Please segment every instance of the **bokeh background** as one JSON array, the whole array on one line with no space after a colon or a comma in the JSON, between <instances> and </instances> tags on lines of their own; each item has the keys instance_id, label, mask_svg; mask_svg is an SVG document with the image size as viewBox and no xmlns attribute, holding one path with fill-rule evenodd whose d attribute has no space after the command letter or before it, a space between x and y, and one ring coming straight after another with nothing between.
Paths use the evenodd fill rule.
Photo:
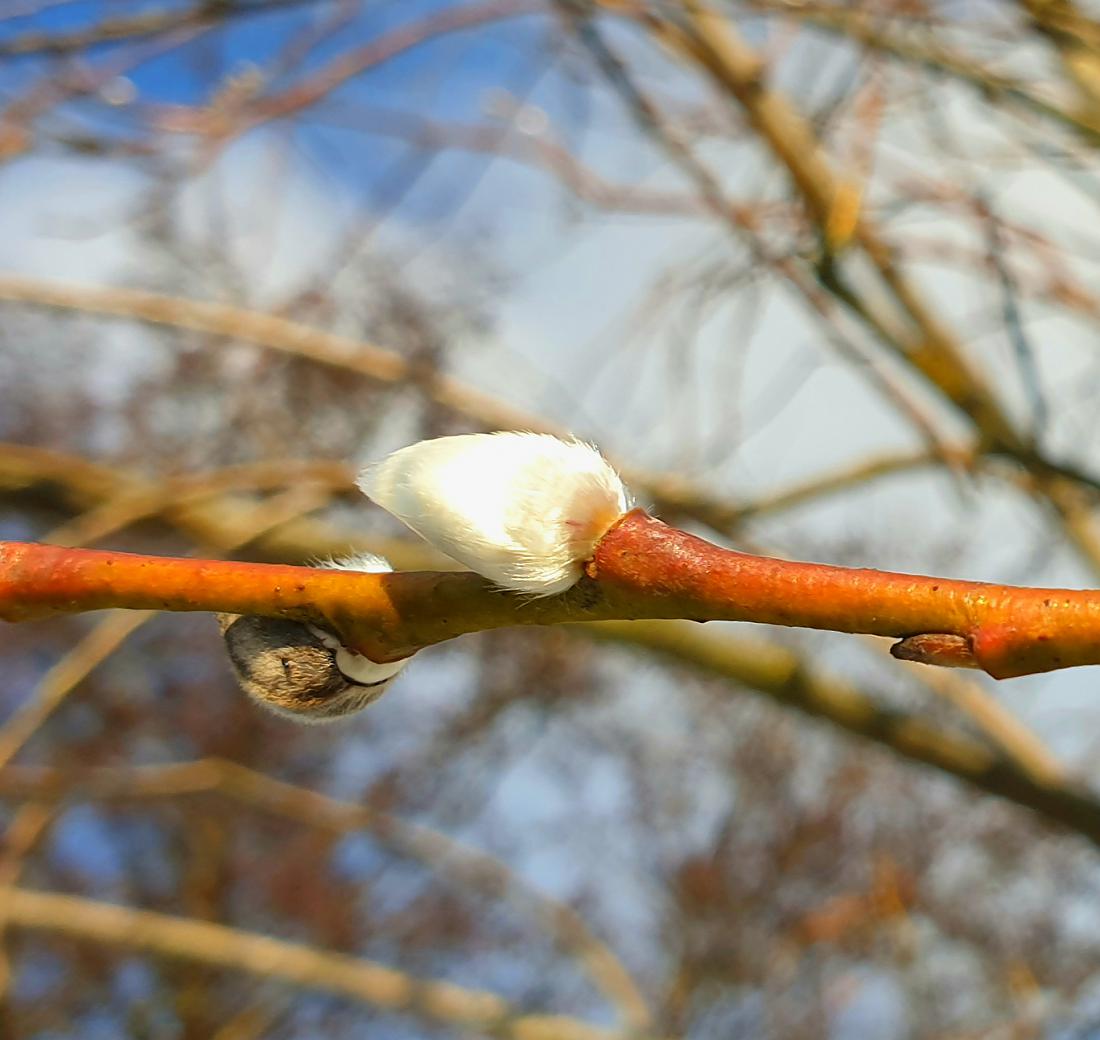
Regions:
<instances>
[{"instance_id":1,"label":"bokeh background","mask_svg":"<svg viewBox=\"0 0 1100 1040\"><path fill-rule=\"evenodd\" d=\"M403 568L439 563L352 487L356 466L419 438L492 428L566 429L601 445L656 514L724 544L782 556L1015 583L1100 584L1100 9L1070 0L825 0L5 0L0 18L0 538L298 563L357 548L386 551ZM1100 681L1090 668L1001 683L894 662L883 641L737 625L512 630L468 637L420 654L382 701L342 723L305 728L254 707L235 686L211 617L116 612L0 627L0 1036L7 1038L693 1038L1100 1038Z\"/></svg>"}]
</instances>

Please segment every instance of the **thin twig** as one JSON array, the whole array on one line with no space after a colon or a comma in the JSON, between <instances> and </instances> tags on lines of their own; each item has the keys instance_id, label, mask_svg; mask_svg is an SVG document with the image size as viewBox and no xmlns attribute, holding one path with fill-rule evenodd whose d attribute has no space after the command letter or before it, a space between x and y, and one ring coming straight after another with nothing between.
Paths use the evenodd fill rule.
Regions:
<instances>
[{"instance_id":1,"label":"thin twig","mask_svg":"<svg viewBox=\"0 0 1100 1040\"><path fill-rule=\"evenodd\" d=\"M178 797L214 792L252 809L337 834L366 829L397 852L430 866L442 880L492 899L504 898L535 918L566 954L576 959L620 1013L623 1027L636 1031L648 1030L652 1020L643 994L611 949L591 932L582 917L568 905L539 893L499 860L431 828L366 806L339 801L314 791L276 779L228 760L210 757L195 762L173 765L80 771L33 767L0 768L0 794L47 798L128 800Z\"/></svg>"},{"instance_id":2,"label":"thin twig","mask_svg":"<svg viewBox=\"0 0 1100 1040\"><path fill-rule=\"evenodd\" d=\"M344 996L395 1013L411 1013L436 1022L513 1040L618 1040L625 1035L563 1016L523 1014L497 995L437 980L417 978L369 960L342 955L217 924L113 905L65 894L6 887L0 890L0 904L11 926L34 931L45 931L169 958L282 980L305 988Z\"/></svg>"},{"instance_id":3,"label":"thin twig","mask_svg":"<svg viewBox=\"0 0 1100 1040\"><path fill-rule=\"evenodd\" d=\"M436 371L427 372L416 362L373 344L264 313L232 306L163 295L133 289L71 286L15 275L0 275L0 300L50 308L124 317L153 324L192 330L251 343L390 386L414 385L435 403L488 429L528 430L568 436L569 432L532 414L513 407L450 376ZM687 514L689 501L692 516L705 524L725 511L723 500L685 481L621 466L626 481L661 509L668 495L670 508Z\"/></svg>"}]
</instances>

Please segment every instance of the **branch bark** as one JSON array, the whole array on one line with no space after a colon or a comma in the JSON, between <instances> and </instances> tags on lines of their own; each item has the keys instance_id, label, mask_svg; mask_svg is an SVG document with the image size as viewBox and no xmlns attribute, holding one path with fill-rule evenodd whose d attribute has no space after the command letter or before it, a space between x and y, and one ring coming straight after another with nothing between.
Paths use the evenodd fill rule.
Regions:
<instances>
[{"instance_id":1,"label":"branch bark","mask_svg":"<svg viewBox=\"0 0 1100 1040\"><path fill-rule=\"evenodd\" d=\"M635 510L624 517L601 539L584 579L561 597L527 600L497 589L476 574L415 572L378 575L297 567L146 556L11 542L0 543L0 617L13 621L113 607L258 615L318 624L337 632L348 647L377 661L394 661L458 635L500 627L605 620L669 619L742 621L894 637L904 640L899 656L928 663L980 668L999 679L1100 662L1100 591L1035 589L771 559L723 549Z\"/></svg>"}]
</instances>

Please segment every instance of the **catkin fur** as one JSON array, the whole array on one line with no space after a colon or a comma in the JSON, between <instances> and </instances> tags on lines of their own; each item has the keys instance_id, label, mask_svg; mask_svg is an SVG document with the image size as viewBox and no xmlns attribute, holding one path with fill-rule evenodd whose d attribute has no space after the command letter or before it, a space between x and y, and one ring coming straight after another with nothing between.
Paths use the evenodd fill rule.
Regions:
<instances>
[{"instance_id":1,"label":"catkin fur","mask_svg":"<svg viewBox=\"0 0 1100 1040\"><path fill-rule=\"evenodd\" d=\"M581 577L584 564L607 529L630 508L631 500L617 473L592 445L536 433L504 432L439 438L411 445L362 470L357 484L365 494L443 552L502 587L534 596L547 596L565 591Z\"/></svg>"}]
</instances>

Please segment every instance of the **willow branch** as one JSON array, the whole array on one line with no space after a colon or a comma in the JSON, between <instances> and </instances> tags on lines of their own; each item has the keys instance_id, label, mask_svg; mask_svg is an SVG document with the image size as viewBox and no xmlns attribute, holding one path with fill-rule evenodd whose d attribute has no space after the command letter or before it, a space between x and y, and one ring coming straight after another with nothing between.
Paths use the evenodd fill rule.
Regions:
<instances>
[{"instance_id":1,"label":"willow branch","mask_svg":"<svg viewBox=\"0 0 1100 1040\"><path fill-rule=\"evenodd\" d=\"M1047 37L1060 58L1068 79L1076 88L1086 116L1095 122L1097 109L1100 104L1100 62L1097 57L1097 46L1100 41L1100 25L1085 14L1070 0L1018 0L1018 4L1030 17L1033 24L1040 34Z\"/></svg>"},{"instance_id":2,"label":"willow branch","mask_svg":"<svg viewBox=\"0 0 1100 1040\"><path fill-rule=\"evenodd\" d=\"M26 801L14 812L3 834L3 851L0 855L0 887L6 887L18 883L35 848L44 841L56 819L57 811L55 803L51 799ZM0 905L0 1004L7 1004L7 997L16 973L8 941L6 920Z\"/></svg>"},{"instance_id":3,"label":"willow branch","mask_svg":"<svg viewBox=\"0 0 1100 1040\"><path fill-rule=\"evenodd\" d=\"M848 39L869 50L886 55L903 63L946 75L969 86L983 97L1004 100L1017 107L1025 109L1076 133L1094 145L1100 140L1100 127L1089 113L1077 111L1039 94L1026 82L993 70L972 55L950 49L934 39L917 38L914 34L885 29L876 12L860 7L845 7L834 3L806 4L789 0L751 0L750 6L757 11L788 15L807 25Z\"/></svg>"},{"instance_id":4,"label":"willow branch","mask_svg":"<svg viewBox=\"0 0 1100 1040\"><path fill-rule=\"evenodd\" d=\"M217 924L124 907L70 895L9 887L0 889L0 907L9 927L59 934L179 960L248 973L354 999L391 1012L416 1014L434 1021L511 1040L614 1040L624 1035L563 1016L524 1014L496 995L442 981L419 979L369 960L342 955Z\"/></svg>"},{"instance_id":5,"label":"willow branch","mask_svg":"<svg viewBox=\"0 0 1100 1040\"><path fill-rule=\"evenodd\" d=\"M63 56L101 46L131 42L192 27L207 26L266 12L274 9L308 5L312 0L198 0L193 5L181 9L157 8L135 14L104 19L91 25L68 31L29 30L0 42L0 57L10 57L38 55Z\"/></svg>"},{"instance_id":6,"label":"willow branch","mask_svg":"<svg viewBox=\"0 0 1100 1040\"><path fill-rule=\"evenodd\" d=\"M970 720L994 745L1034 778L1056 786L1070 781L1070 771L1036 733L1031 730L1002 701L992 694L986 685L957 671L937 668L920 668L912 665L913 678L933 694L951 704Z\"/></svg>"},{"instance_id":7,"label":"willow branch","mask_svg":"<svg viewBox=\"0 0 1100 1040\"><path fill-rule=\"evenodd\" d=\"M543 14L543 0L477 0L471 3L446 7L379 35L362 45L339 53L326 63L284 88L271 91L225 112L216 105L205 108L194 108L184 105L165 106L155 122L159 130L221 138L238 136L274 120L291 117L325 99L347 82L432 40L452 34L470 31L495 22Z\"/></svg>"},{"instance_id":8,"label":"willow branch","mask_svg":"<svg viewBox=\"0 0 1100 1040\"><path fill-rule=\"evenodd\" d=\"M164 295L134 289L66 285L13 274L0 274L0 301L89 314L127 318L150 324L195 331L248 343L343 372L351 372L383 386L415 385L430 401L485 428L526 430L569 436L568 432L536 415L511 406L452 377L425 367L383 347L277 316L228 305ZM682 477L644 472L622 464L618 468L630 485L662 512L692 517L718 532L730 535L736 526L736 508Z\"/></svg>"},{"instance_id":9,"label":"willow branch","mask_svg":"<svg viewBox=\"0 0 1100 1040\"><path fill-rule=\"evenodd\" d=\"M825 287L793 257L776 256L762 246L759 221L742 207L731 205L718 177L696 154L679 127L663 116L658 106L629 73L626 66L590 21L576 17L573 6L559 0L564 15L570 18L578 34L641 129L695 185L708 210L748 247L759 264L775 270L805 307L808 315L824 327L825 335L842 356L857 362L858 370L917 431L930 448L940 450L942 439L925 413L926 409L876 360L868 357L860 344L839 332L828 292L836 296L833 286ZM848 307L855 307L861 320L896 352L904 352L905 334L884 316L871 312L864 302L847 295L841 302ZM683 48L682 35L646 8L644 21L663 44ZM601 7L641 17L642 13L631 0L602 0ZM848 225L842 234L850 236L852 223L858 216L858 207L850 205L837 210L847 214ZM835 248L845 220L832 220L829 240ZM859 202L855 194L849 190L845 198Z\"/></svg>"},{"instance_id":10,"label":"willow branch","mask_svg":"<svg viewBox=\"0 0 1100 1040\"><path fill-rule=\"evenodd\" d=\"M998 679L1100 662L1100 591L1034 589L779 560L726 550L635 511L620 520L599 542L586 579L561 596L528 601L497 589L470 573L417 572L377 575L286 566L146 556L12 542L0 543L0 617L12 621L114 607L178 611L205 611L283 618L325 626L339 633L347 645L379 662L396 660L458 635L513 625L542 625L594 620L672 619L741 621L895 637L903 640L898 656L930 663L981 668Z\"/></svg>"},{"instance_id":11,"label":"willow branch","mask_svg":"<svg viewBox=\"0 0 1100 1040\"><path fill-rule=\"evenodd\" d=\"M213 792L241 806L333 834L367 830L395 852L431 867L441 880L494 900L504 899L536 920L566 954L576 959L620 1013L624 1027L640 1032L650 1027L651 1017L643 994L613 951L595 936L575 909L536 891L499 860L431 828L365 805L339 801L320 793L276 779L226 759L208 758L193 762L156 766L78 770L26 767L0 768L0 795L46 802L76 799L120 801L185 797Z\"/></svg>"},{"instance_id":12,"label":"willow branch","mask_svg":"<svg viewBox=\"0 0 1100 1040\"><path fill-rule=\"evenodd\" d=\"M99 537L126 524L154 517L199 544L225 549L248 542L268 560L293 561L337 555L358 544L358 535L311 517L290 518L262 533L255 528L255 499L229 492L291 486L301 478L313 484L326 482L314 464L284 460L279 480L269 479L267 464L229 468L179 480L150 480L130 471L93 462L77 455L36 447L6 443L0 446L0 492L69 514L82 513L51 534L49 542L67 544ZM373 551L383 553L399 567L426 566L423 552L410 562L407 542L392 540L392 544L375 544ZM220 495L208 499L202 493L203 484L220 487ZM171 487L181 494L182 501L169 501ZM119 506L119 502L133 503L133 510Z\"/></svg>"},{"instance_id":13,"label":"willow branch","mask_svg":"<svg viewBox=\"0 0 1100 1040\"><path fill-rule=\"evenodd\" d=\"M782 646L759 639L718 637L686 623L655 622L603 622L578 629L588 638L635 645L639 651L665 658L670 663L691 668L710 678L724 678L807 715L829 721L841 729L879 744L910 760L927 764L981 791L1030 809L1046 820L1063 826L1100 847L1100 801L1091 791L1057 779L1032 774L1007 755L974 738L949 731L910 714L884 707L853 683L830 674Z\"/></svg>"},{"instance_id":14,"label":"willow branch","mask_svg":"<svg viewBox=\"0 0 1100 1040\"><path fill-rule=\"evenodd\" d=\"M0 768L9 763L87 675L111 655L134 632L155 615L147 612L111 613L92 629L46 672L32 696L21 703L0 729Z\"/></svg>"},{"instance_id":15,"label":"willow branch","mask_svg":"<svg viewBox=\"0 0 1100 1040\"><path fill-rule=\"evenodd\" d=\"M825 287L869 326L883 344L898 355L976 424L991 443L1017 449L1026 448L995 394L968 361L961 346L925 302L898 264L896 254L863 213L859 188L834 171L810 124L787 98L766 84L766 65L725 16L696 0L686 0L681 16L666 18L645 10L639 18L667 50L697 67L744 115L748 123L782 165L818 227L830 256L855 247L867 257L879 277L879 284L904 320L900 323L826 277ZM612 10L621 5L615 0L604 0Z\"/></svg>"},{"instance_id":16,"label":"willow branch","mask_svg":"<svg viewBox=\"0 0 1100 1040\"><path fill-rule=\"evenodd\" d=\"M334 496L354 491L354 469L339 460L316 459L265 461L227 466L201 472L152 480L68 453L0 441L0 491L31 492L53 507L83 511L41 539L55 545L80 545L97 541L137 523L158 518L204 543L224 548L242 541L244 527L233 518L251 511L254 503L234 497L231 492L272 491L305 483L328 488ZM885 478L943 462L941 455L927 451L876 454L746 500L723 500L682 479L650 476L647 491L658 490L663 515L692 517L717 532L734 532L747 520L780 513ZM316 520L296 522L294 530L302 529L299 550L275 548L275 558L290 560L339 554L358 538ZM991 458L961 443L945 446L956 469L975 470L989 464ZM380 548L373 538L374 550L395 559L401 569L425 567L424 552L409 553L406 540ZM431 566L439 566L443 558L432 558ZM275 537L278 547L287 540Z\"/></svg>"}]
</instances>

